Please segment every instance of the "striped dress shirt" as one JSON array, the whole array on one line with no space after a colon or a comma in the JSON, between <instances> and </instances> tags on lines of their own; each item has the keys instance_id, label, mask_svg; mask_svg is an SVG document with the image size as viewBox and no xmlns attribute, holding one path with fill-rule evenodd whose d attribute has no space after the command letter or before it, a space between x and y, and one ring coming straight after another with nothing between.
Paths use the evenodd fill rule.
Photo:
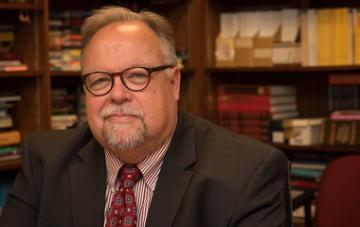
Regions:
<instances>
[{"instance_id":1,"label":"striped dress shirt","mask_svg":"<svg viewBox=\"0 0 360 227\"><path fill-rule=\"evenodd\" d=\"M143 177L136 183L133 189L135 194L136 202L138 211L137 222L137 227L145 227L148 212L151 202L155 188L158 177L165 154L169 147L171 139L173 134L172 133L157 150L153 152L142 161L137 164L137 165L141 172ZM115 193L116 183L116 178L120 169L124 163L124 162L115 157L111 152L105 150L105 157L107 173L107 182L105 198L104 223L104 227L106 224L106 214L108 209L110 208L112 199Z\"/></svg>"}]
</instances>

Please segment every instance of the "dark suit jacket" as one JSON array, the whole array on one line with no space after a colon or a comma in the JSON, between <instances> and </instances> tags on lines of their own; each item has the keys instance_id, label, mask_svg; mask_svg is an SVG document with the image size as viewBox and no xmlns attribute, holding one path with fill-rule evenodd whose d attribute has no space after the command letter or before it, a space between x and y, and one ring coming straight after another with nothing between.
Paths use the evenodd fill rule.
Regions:
<instances>
[{"instance_id":1,"label":"dark suit jacket","mask_svg":"<svg viewBox=\"0 0 360 227\"><path fill-rule=\"evenodd\" d=\"M244 136L235 135L204 120L199 119L180 111L178 122L173 139L164 160L148 215L146 227L217 227L236 226L261 227L286 226L288 202L287 171L287 159L283 153L269 146ZM23 159L22 168L16 179L1 218L0 227L101 227L103 223L105 190L106 186L106 170L103 149L93 137L87 125L73 130L40 133L29 137L23 144Z\"/></svg>"}]
</instances>

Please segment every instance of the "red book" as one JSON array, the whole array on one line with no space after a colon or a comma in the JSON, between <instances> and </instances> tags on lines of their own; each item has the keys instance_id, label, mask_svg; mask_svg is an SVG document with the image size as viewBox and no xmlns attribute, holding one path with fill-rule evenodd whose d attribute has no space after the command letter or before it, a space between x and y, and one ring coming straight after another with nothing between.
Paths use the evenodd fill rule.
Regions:
<instances>
[{"instance_id":1,"label":"red book","mask_svg":"<svg viewBox=\"0 0 360 227\"><path fill-rule=\"evenodd\" d=\"M233 84L229 85L223 84L217 87L217 89L218 95L229 94L242 94L263 95L295 95L297 92L297 87L292 85L242 85L239 84L235 85Z\"/></svg>"},{"instance_id":2,"label":"red book","mask_svg":"<svg viewBox=\"0 0 360 227\"><path fill-rule=\"evenodd\" d=\"M319 183L317 182L306 180L291 180L289 183L291 187L305 188L308 189L318 189L319 187Z\"/></svg>"},{"instance_id":3,"label":"red book","mask_svg":"<svg viewBox=\"0 0 360 227\"><path fill-rule=\"evenodd\" d=\"M330 75L329 78L329 84L336 85L353 85L360 84L360 76L356 74L337 74L335 75Z\"/></svg>"},{"instance_id":4,"label":"red book","mask_svg":"<svg viewBox=\"0 0 360 227\"><path fill-rule=\"evenodd\" d=\"M346 120L352 121L356 121L360 120L360 110L356 110L350 111L352 110L347 111L346 110L342 111L336 111L332 112L330 118L331 120L340 121L348 121Z\"/></svg>"},{"instance_id":5,"label":"red book","mask_svg":"<svg viewBox=\"0 0 360 227\"><path fill-rule=\"evenodd\" d=\"M242 103L218 103L217 106L218 111L235 112L262 112L273 113L284 112L295 111L297 110L297 106L295 103L291 104L268 105L265 104L263 105L256 104Z\"/></svg>"}]
</instances>

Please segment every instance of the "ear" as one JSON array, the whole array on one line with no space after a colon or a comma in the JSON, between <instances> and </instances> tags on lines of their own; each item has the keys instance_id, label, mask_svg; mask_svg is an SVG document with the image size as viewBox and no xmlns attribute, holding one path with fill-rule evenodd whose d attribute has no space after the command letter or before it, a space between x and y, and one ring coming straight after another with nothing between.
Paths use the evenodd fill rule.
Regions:
<instances>
[{"instance_id":1,"label":"ear","mask_svg":"<svg viewBox=\"0 0 360 227\"><path fill-rule=\"evenodd\" d=\"M180 98L180 88L181 76L180 69L177 67L176 67L172 70L174 70L173 74L170 80L171 86L172 84L172 89L173 95L175 99L175 101L178 101Z\"/></svg>"}]
</instances>

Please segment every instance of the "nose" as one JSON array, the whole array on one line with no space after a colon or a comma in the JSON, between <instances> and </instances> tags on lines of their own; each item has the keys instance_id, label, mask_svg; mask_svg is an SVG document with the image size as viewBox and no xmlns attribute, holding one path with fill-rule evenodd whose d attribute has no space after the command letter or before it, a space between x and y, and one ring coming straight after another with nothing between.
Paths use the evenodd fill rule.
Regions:
<instances>
[{"instance_id":1,"label":"nose","mask_svg":"<svg viewBox=\"0 0 360 227\"><path fill-rule=\"evenodd\" d=\"M127 89L123 84L119 76L115 76L114 78L114 82L112 90L110 92L110 96L111 100L115 103L122 103L126 101L130 100L131 96L130 92Z\"/></svg>"}]
</instances>

